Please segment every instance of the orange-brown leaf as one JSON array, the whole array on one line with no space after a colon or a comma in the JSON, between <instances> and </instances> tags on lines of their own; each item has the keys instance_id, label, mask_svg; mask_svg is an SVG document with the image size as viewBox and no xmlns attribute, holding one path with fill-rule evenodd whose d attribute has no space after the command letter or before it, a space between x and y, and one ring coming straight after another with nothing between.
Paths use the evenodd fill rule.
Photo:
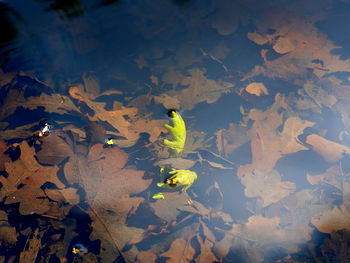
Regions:
<instances>
[{"instance_id":1,"label":"orange-brown leaf","mask_svg":"<svg viewBox=\"0 0 350 263\"><path fill-rule=\"evenodd\" d=\"M322 156L326 161L331 162L335 162L343 158L345 153L346 154L350 154L350 147L331 141L324 138L320 136L315 134L312 134L307 136L306 141L307 144L311 145L313 150Z\"/></svg>"},{"instance_id":2,"label":"orange-brown leaf","mask_svg":"<svg viewBox=\"0 0 350 263\"><path fill-rule=\"evenodd\" d=\"M160 256L163 257L170 258L165 262L170 263L186 262L190 262L192 261L195 254L195 252L188 239L187 241L181 238L177 238L179 239L174 240L170 247L168 251L161 254Z\"/></svg>"}]
</instances>

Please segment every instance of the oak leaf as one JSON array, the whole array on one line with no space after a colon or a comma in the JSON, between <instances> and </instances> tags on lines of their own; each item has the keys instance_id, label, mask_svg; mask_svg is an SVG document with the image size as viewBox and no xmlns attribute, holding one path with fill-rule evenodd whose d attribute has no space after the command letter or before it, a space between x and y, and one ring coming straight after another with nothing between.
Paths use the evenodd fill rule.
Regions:
<instances>
[{"instance_id":1,"label":"oak leaf","mask_svg":"<svg viewBox=\"0 0 350 263\"><path fill-rule=\"evenodd\" d=\"M243 175L240 179L241 183L245 186L244 194L248 197L258 197L262 199L262 207L265 207L282 199L289 195L291 193L295 191L296 187L294 183L290 182L282 182L280 176L277 171L272 171L267 174L258 170L253 170L252 173L247 173Z\"/></svg>"},{"instance_id":2,"label":"oak leaf","mask_svg":"<svg viewBox=\"0 0 350 263\"><path fill-rule=\"evenodd\" d=\"M112 110L105 110L106 102L94 102L95 96L84 91L82 86L74 86L69 89L69 93L71 97L85 103L94 112L93 116L87 115L88 118L92 121L105 121L114 127L119 132L111 131L109 132L127 139L125 140L117 140L117 144L123 147L129 147L135 144L139 138L139 134L143 132L149 133L152 141L156 140L161 132L166 130L162 126L167 121L157 120L146 120L138 116L137 117L138 109L136 108L129 108L121 106L116 107Z\"/></svg>"},{"instance_id":3,"label":"oak leaf","mask_svg":"<svg viewBox=\"0 0 350 263\"><path fill-rule=\"evenodd\" d=\"M5 199L5 204L20 203L19 212L24 215L35 213L42 214L50 209L50 203L41 187L48 182L53 184L60 189L64 188L64 184L58 179L57 175L58 167L56 166L41 166L34 157L35 150L29 146L27 142L23 141L19 145L21 152L19 159L13 162L5 163L5 169L8 174L7 178L1 176L0 180L2 184L2 188L0 190L0 199Z\"/></svg>"},{"instance_id":4,"label":"oak leaf","mask_svg":"<svg viewBox=\"0 0 350 263\"><path fill-rule=\"evenodd\" d=\"M332 41L328 39L326 35L319 31L315 25L318 18L310 20L297 17L291 15L283 12L272 12L267 14L262 20L256 20L257 24L258 32L248 35L256 44L263 45L270 44L276 52L284 54L273 60L268 60L266 54L267 50L262 50L262 55L264 62L264 66L255 66L253 70L244 77L243 80L262 74L272 78L276 77L288 79L292 79L296 75L300 76L305 75L310 68L313 69L313 73L320 78L327 74L335 72L350 72L350 66L348 60L343 60L337 55L333 54L332 50L338 48ZM273 29L272 33L268 33L268 29ZM320 60L323 63L315 63Z\"/></svg>"},{"instance_id":5,"label":"oak leaf","mask_svg":"<svg viewBox=\"0 0 350 263\"><path fill-rule=\"evenodd\" d=\"M190 110L194 108L196 104L202 102L206 102L209 104L216 102L221 96L223 94L229 92L233 88L234 84L228 82L220 81L222 80L217 81L209 79L205 76L206 71L205 69L193 68L188 71L191 76L182 76L181 85L189 87L179 90L172 90L161 95L155 97L155 101L162 104L166 107L173 104L180 107L181 110Z\"/></svg>"},{"instance_id":6,"label":"oak leaf","mask_svg":"<svg viewBox=\"0 0 350 263\"><path fill-rule=\"evenodd\" d=\"M248 115L244 117L245 121L253 120L254 122L249 132L251 139L252 163L239 167L237 174L240 178L243 174L251 172L254 169L260 170L261 172L270 173L279 159L285 154L291 154L307 148L299 142L298 137L302 133L305 128L314 125L314 123L292 116L287 116L292 113L283 96L278 93L275 98L275 103L271 106L265 112L257 109L251 109ZM284 129L280 133L279 129L282 124ZM284 121L286 115L288 118Z\"/></svg>"}]
</instances>

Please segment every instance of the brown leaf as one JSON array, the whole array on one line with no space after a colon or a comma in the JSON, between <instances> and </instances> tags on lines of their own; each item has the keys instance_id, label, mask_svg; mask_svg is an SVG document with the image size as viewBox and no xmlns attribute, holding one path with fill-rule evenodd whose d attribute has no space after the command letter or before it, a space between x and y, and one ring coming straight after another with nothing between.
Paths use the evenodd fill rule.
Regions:
<instances>
[{"instance_id":1,"label":"brown leaf","mask_svg":"<svg viewBox=\"0 0 350 263\"><path fill-rule=\"evenodd\" d=\"M243 225L238 224L234 224L232 229L232 233L246 239L263 244L271 244L278 243L285 239L285 232L281 229L280 220L278 217L266 218L260 215L255 215L248 218L248 222Z\"/></svg>"},{"instance_id":2,"label":"brown leaf","mask_svg":"<svg viewBox=\"0 0 350 263\"><path fill-rule=\"evenodd\" d=\"M78 162L80 174L80 179L84 188L87 193L87 200L98 213L100 209L113 211L118 214L116 221L120 222L124 222L130 210L135 211L138 206L144 199L140 197L136 197L130 198L130 195L138 193L147 188L152 181L142 179L144 172L130 169L122 169L126 162L127 158L126 154L116 147L114 148L105 148L100 144L96 144L91 148L86 161L81 160Z\"/></svg>"},{"instance_id":3,"label":"brown leaf","mask_svg":"<svg viewBox=\"0 0 350 263\"><path fill-rule=\"evenodd\" d=\"M258 32L248 35L256 44L263 45L270 44L276 52L285 54L276 59L268 60L266 56L266 51L261 52L264 62L264 66L255 66L253 70L244 77L243 80L254 77L261 74L271 77L290 79L297 75L301 76L305 75L310 68L313 69L313 73L320 78L327 74L335 72L343 71L350 72L350 66L347 60L343 60L331 51L338 47L322 33L318 30L315 24L319 18L316 17L310 20L297 17L285 12L272 12L266 14L264 18L255 20L257 24ZM273 33L268 33L268 29L273 29ZM314 62L316 61L322 61L322 64Z\"/></svg>"},{"instance_id":4,"label":"brown leaf","mask_svg":"<svg viewBox=\"0 0 350 263\"><path fill-rule=\"evenodd\" d=\"M73 152L71 148L63 138L55 134L51 134L50 136L45 137L43 141L41 146L42 150L37 153L36 155L38 159L41 163L48 164L52 164L57 165L62 162L62 161L68 157L73 155Z\"/></svg>"},{"instance_id":5,"label":"brown leaf","mask_svg":"<svg viewBox=\"0 0 350 263\"><path fill-rule=\"evenodd\" d=\"M33 135L33 129L36 125L37 127L37 123L33 123L21 126L18 126L14 129L6 129L7 125L7 122L6 125L5 124L2 131L0 134L0 138L4 140L8 140L16 138L24 138L22 139L29 137ZM4 124L2 123L0 123L0 124Z\"/></svg>"},{"instance_id":6,"label":"brown leaf","mask_svg":"<svg viewBox=\"0 0 350 263\"><path fill-rule=\"evenodd\" d=\"M292 51L295 50L295 49L297 45L297 41L295 40L293 41L287 37L279 37L276 41L274 45L273 44L273 48L277 53L282 54L284 54Z\"/></svg>"},{"instance_id":7,"label":"brown leaf","mask_svg":"<svg viewBox=\"0 0 350 263\"><path fill-rule=\"evenodd\" d=\"M28 143L24 141L19 144L21 152L20 158L14 162L6 163L5 165L5 169L8 174L7 178L1 176L0 181L3 186L0 191L0 199L5 199L5 204L20 203L19 211L25 215L33 213L41 214L49 210L50 206L50 203L41 187L44 183L49 182L55 184L60 190L64 187L63 183L58 179L57 175L58 167L56 166L40 166L34 157L34 148L29 147Z\"/></svg>"},{"instance_id":8,"label":"brown leaf","mask_svg":"<svg viewBox=\"0 0 350 263\"><path fill-rule=\"evenodd\" d=\"M250 131L251 139L252 163L244 166L240 166L237 173L238 177L242 176L246 173L250 173L254 168L264 173L270 173L274 167L276 163L284 154L288 154L304 150L305 148L299 141L297 136L301 134L305 128L313 125L314 123L302 120L297 117L290 117L283 123L284 116L288 114L291 111L285 101L284 97L278 93L275 98L275 103L265 111L254 109L250 110L250 113L245 117L245 121L254 120L253 124ZM283 124L284 124L282 133L277 130ZM282 109L289 110L285 113L278 113Z\"/></svg>"},{"instance_id":9,"label":"brown leaf","mask_svg":"<svg viewBox=\"0 0 350 263\"><path fill-rule=\"evenodd\" d=\"M216 134L217 138L216 144L219 152L228 155L240 146L248 142L250 138L249 138L247 130L247 128L240 125L237 125L233 123L229 123L229 129L223 129L219 130Z\"/></svg>"},{"instance_id":10,"label":"brown leaf","mask_svg":"<svg viewBox=\"0 0 350 263\"><path fill-rule=\"evenodd\" d=\"M150 185L151 180L147 179L143 179L144 172L124 167L127 161L127 155L117 147L111 148L103 148L103 144L96 144L91 147L87 156L77 155L71 158L64 168L65 176L78 182L84 189L86 193L86 200L92 210L89 213L94 220L93 227L95 228L93 234L94 238L101 239L102 244L108 251L109 259L115 252L115 248L122 248L136 235L142 234L145 230L133 227L125 226L126 218L136 211L139 205L145 199L142 197L132 196L145 190ZM131 255L123 253L123 257L128 257ZM134 261L134 258L129 258L130 261ZM108 234L109 238L103 237ZM100 233L104 233L101 237Z\"/></svg>"},{"instance_id":11,"label":"brown leaf","mask_svg":"<svg viewBox=\"0 0 350 263\"><path fill-rule=\"evenodd\" d=\"M8 222L8 216L6 212L1 210L0 211L0 245L3 246L8 245L6 244L14 245L17 241L17 237L18 235L15 227L11 227L9 223Z\"/></svg>"},{"instance_id":12,"label":"brown leaf","mask_svg":"<svg viewBox=\"0 0 350 263\"><path fill-rule=\"evenodd\" d=\"M0 86L3 86L11 82L12 79L14 78L15 74L16 73L12 72L4 73L3 69L0 69Z\"/></svg>"},{"instance_id":13,"label":"brown leaf","mask_svg":"<svg viewBox=\"0 0 350 263\"><path fill-rule=\"evenodd\" d=\"M245 195L248 197L258 197L262 199L262 207L265 207L282 199L289 195L290 193L294 192L296 187L294 183L290 182L282 182L280 176L277 171L273 171L267 174L258 170L253 170L252 173L248 173L244 174L241 178L241 182L245 187Z\"/></svg>"},{"instance_id":14,"label":"brown leaf","mask_svg":"<svg viewBox=\"0 0 350 263\"><path fill-rule=\"evenodd\" d=\"M178 90L173 90L163 94L159 96L155 96L155 101L164 105L166 108L172 105L176 108L180 108L183 110L190 110L194 108L196 104L202 102L213 103L217 101L221 96L221 95L230 91L234 85L232 83L221 81L222 80L217 81L209 79L205 76L206 70L204 69L195 68L188 71L191 76L181 76L181 85L187 86L189 87L184 89Z\"/></svg>"},{"instance_id":15,"label":"brown leaf","mask_svg":"<svg viewBox=\"0 0 350 263\"><path fill-rule=\"evenodd\" d=\"M101 218L97 217L91 210L89 214L92 220L91 227L92 227L92 231L89 237L91 241L97 240L97 238L100 242L100 249L99 254L101 258L101 263L108 263L112 262L120 255L119 250L111 234L104 223Z\"/></svg>"},{"instance_id":16,"label":"brown leaf","mask_svg":"<svg viewBox=\"0 0 350 263\"><path fill-rule=\"evenodd\" d=\"M39 228L37 228L34 232L32 237L29 241L29 245L27 250L22 251L20 254L20 262L35 262L36 259L38 255L39 251L41 247L41 240L43 236L44 232L39 232Z\"/></svg>"},{"instance_id":17,"label":"brown leaf","mask_svg":"<svg viewBox=\"0 0 350 263\"><path fill-rule=\"evenodd\" d=\"M336 206L331 210L324 211L320 216L314 217L311 219L311 223L321 232L330 234L331 233L338 230L345 229L350 230L350 207L347 205L339 205L341 206Z\"/></svg>"},{"instance_id":18,"label":"brown leaf","mask_svg":"<svg viewBox=\"0 0 350 263\"><path fill-rule=\"evenodd\" d=\"M143 252L139 252L137 256L137 263L154 263L156 262L157 256L151 252L149 251L141 251Z\"/></svg>"},{"instance_id":19,"label":"brown leaf","mask_svg":"<svg viewBox=\"0 0 350 263\"><path fill-rule=\"evenodd\" d=\"M329 168L324 173L316 175L311 175L307 174L307 180L308 180L310 184L314 185L318 184L325 185L330 185L342 190L342 173L340 168L338 164Z\"/></svg>"},{"instance_id":20,"label":"brown leaf","mask_svg":"<svg viewBox=\"0 0 350 263\"><path fill-rule=\"evenodd\" d=\"M255 82L247 85L245 89L248 93L258 96L264 95L268 95L269 94L267 89L264 85L263 83L259 83Z\"/></svg>"},{"instance_id":21,"label":"brown leaf","mask_svg":"<svg viewBox=\"0 0 350 263\"><path fill-rule=\"evenodd\" d=\"M193 205L189 205L187 201L190 199L187 193L183 192L182 193L174 192L166 192L162 194L166 197L164 199L160 199L155 202L151 203L150 206L154 210L154 214L167 222L169 222L176 219L176 218L182 211L186 211L190 213L204 215L209 215L209 210L204 207L200 202L193 201Z\"/></svg>"},{"instance_id":22,"label":"brown leaf","mask_svg":"<svg viewBox=\"0 0 350 263\"><path fill-rule=\"evenodd\" d=\"M167 159L162 159L157 162L157 165L163 167L168 165L175 169L189 169L195 165L195 161L189 160L190 159L176 158L169 158Z\"/></svg>"},{"instance_id":23,"label":"brown leaf","mask_svg":"<svg viewBox=\"0 0 350 263\"><path fill-rule=\"evenodd\" d=\"M200 251L199 255L195 258L195 262L198 263L204 263L217 262L217 259L213 253L212 250L214 243L210 241L206 238L204 239L199 235L196 236L196 237L200 245Z\"/></svg>"},{"instance_id":24,"label":"brown leaf","mask_svg":"<svg viewBox=\"0 0 350 263\"><path fill-rule=\"evenodd\" d=\"M248 32L247 36L248 38L249 39L255 43L259 45L263 45L267 43L269 40L263 36L255 32L254 33Z\"/></svg>"},{"instance_id":25,"label":"brown leaf","mask_svg":"<svg viewBox=\"0 0 350 263\"><path fill-rule=\"evenodd\" d=\"M346 154L350 154L350 147L331 141L324 138L320 136L315 134L312 134L307 136L306 141L307 144L311 145L313 150L319 154L327 161L333 163L331 162L336 162L343 158L345 153Z\"/></svg>"},{"instance_id":26,"label":"brown leaf","mask_svg":"<svg viewBox=\"0 0 350 263\"><path fill-rule=\"evenodd\" d=\"M11 161L10 157L4 153L8 148L8 147L5 141L1 140L0 141L0 171L4 171L5 167L5 163Z\"/></svg>"},{"instance_id":27,"label":"brown leaf","mask_svg":"<svg viewBox=\"0 0 350 263\"><path fill-rule=\"evenodd\" d=\"M187 130L186 141L184 148L183 153L187 154L188 153L194 153L198 152L195 150L200 149L204 149L208 148L212 145L211 140L214 137L206 138L206 133L193 130L189 130L188 132Z\"/></svg>"},{"instance_id":28,"label":"brown leaf","mask_svg":"<svg viewBox=\"0 0 350 263\"><path fill-rule=\"evenodd\" d=\"M74 111L79 113L79 110L72 102L69 97L54 93L50 95L43 93L37 96L24 97L25 88L21 89L11 89L11 86L10 86L4 100L4 103L1 108L0 115L0 119L4 119L14 113L17 107L22 107L25 109L34 110L40 107L44 107L46 112L50 113L65 114L70 113ZM12 84L15 85L16 81Z\"/></svg>"},{"instance_id":29,"label":"brown leaf","mask_svg":"<svg viewBox=\"0 0 350 263\"><path fill-rule=\"evenodd\" d=\"M288 154L297 152L303 150L307 150L307 148L300 143L298 139L298 136L303 133L303 130L307 127L311 127L315 124L314 123L306 120L303 120L297 117L290 117L285 121L282 133L282 140L283 146L282 153L284 154Z\"/></svg>"},{"instance_id":30,"label":"brown leaf","mask_svg":"<svg viewBox=\"0 0 350 263\"><path fill-rule=\"evenodd\" d=\"M83 73L82 77L84 84L85 89L87 92L88 93L96 95L98 95L100 91L100 86L97 78L93 73L89 72L90 73L84 72L86 73Z\"/></svg>"},{"instance_id":31,"label":"brown leaf","mask_svg":"<svg viewBox=\"0 0 350 263\"><path fill-rule=\"evenodd\" d=\"M190 262L192 261L195 254L195 250L192 247L189 241L181 238L177 238L179 239L174 240L170 247L168 251L161 254L160 256L163 257L170 258L165 262L169 263L186 262Z\"/></svg>"},{"instance_id":32,"label":"brown leaf","mask_svg":"<svg viewBox=\"0 0 350 263\"><path fill-rule=\"evenodd\" d=\"M310 81L309 81L304 84L304 89L307 94L308 95L312 98L315 103L321 108L324 106L329 107L327 108L332 108L337 101L337 100L336 96L330 94L324 89L323 89L321 85L317 85L317 84Z\"/></svg>"},{"instance_id":33,"label":"brown leaf","mask_svg":"<svg viewBox=\"0 0 350 263\"><path fill-rule=\"evenodd\" d=\"M60 203L68 203L71 205L75 205L79 203L80 202L80 198L78 194L77 193L77 189L70 187L71 188L61 189L63 190L51 189L45 189L45 192L48 197L53 200Z\"/></svg>"},{"instance_id":34,"label":"brown leaf","mask_svg":"<svg viewBox=\"0 0 350 263\"><path fill-rule=\"evenodd\" d=\"M150 133L152 141L156 140L161 132L165 132L165 128L162 128L166 121L158 120L146 120L137 116L138 110L137 108L129 108L121 106L110 111L105 109L106 102L97 102L93 101L96 97L85 92L84 91L82 86L75 86L70 88L69 93L71 97L86 103L88 107L94 111L94 116L86 115L92 121L106 121L116 129L119 131L117 133L111 131L109 132L123 137L127 140L116 140L118 145L125 147L129 147L135 144L139 138L139 134L142 132Z\"/></svg>"}]
</instances>

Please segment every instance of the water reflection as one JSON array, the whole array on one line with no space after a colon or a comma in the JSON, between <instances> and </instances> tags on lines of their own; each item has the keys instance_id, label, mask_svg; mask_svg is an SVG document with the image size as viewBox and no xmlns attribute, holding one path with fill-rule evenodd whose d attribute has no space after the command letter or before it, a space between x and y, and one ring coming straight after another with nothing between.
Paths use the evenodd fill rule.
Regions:
<instances>
[{"instance_id":1,"label":"water reflection","mask_svg":"<svg viewBox=\"0 0 350 263\"><path fill-rule=\"evenodd\" d=\"M14 1L0 3L1 27L0 148L0 228L7 234L1 237L0 261L91 262L293 262L340 262L349 258L350 187L349 176L349 84L350 68L345 45L347 38L334 33L334 18L339 14L339 24L348 22L343 10L350 11L347 1L276 2L246 1L108 1L38 1ZM183 150L171 155L163 140L172 138L164 125L172 122L166 114L169 109L177 109L186 124L186 141ZM193 170L199 177L185 189L156 187L162 179L163 168L168 173L177 170ZM37 136L46 123L50 123L50 133L46 136ZM155 200L151 197L161 191L164 198Z\"/></svg>"}]
</instances>

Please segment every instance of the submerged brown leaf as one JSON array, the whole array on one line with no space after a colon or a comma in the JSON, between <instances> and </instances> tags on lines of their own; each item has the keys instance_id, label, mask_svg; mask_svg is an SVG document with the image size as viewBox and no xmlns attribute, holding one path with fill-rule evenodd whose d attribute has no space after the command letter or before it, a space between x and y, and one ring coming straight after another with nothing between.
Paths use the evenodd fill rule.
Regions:
<instances>
[{"instance_id":1,"label":"submerged brown leaf","mask_svg":"<svg viewBox=\"0 0 350 263\"><path fill-rule=\"evenodd\" d=\"M0 141L0 171L4 171L5 167L5 163L11 161L10 157L4 153L8 148L8 147L5 141L1 140Z\"/></svg>"},{"instance_id":2,"label":"submerged brown leaf","mask_svg":"<svg viewBox=\"0 0 350 263\"><path fill-rule=\"evenodd\" d=\"M270 173L279 159L285 154L291 154L307 148L299 142L298 137L302 133L305 128L314 125L314 123L292 116L287 116L292 113L283 96L278 93L275 98L275 103L265 111L254 109L250 110L249 114L245 118L245 122L253 120L254 122L249 132L251 139L252 163L242 166L240 166L237 173L238 177L242 177L245 173L249 173L254 169L260 170L261 172ZM278 129L282 124L284 129L280 133ZM285 116L289 117L284 121Z\"/></svg>"},{"instance_id":3,"label":"submerged brown leaf","mask_svg":"<svg viewBox=\"0 0 350 263\"><path fill-rule=\"evenodd\" d=\"M186 240L181 238L177 238L179 239L174 240L170 247L168 251L159 255L162 257L168 258L167 263L188 262L188 263L192 261L194 257L195 253L195 251L191 245L190 240L188 239Z\"/></svg>"},{"instance_id":4,"label":"submerged brown leaf","mask_svg":"<svg viewBox=\"0 0 350 263\"><path fill-rule=\"evenodd\" d=\"M178 90L173 90L163 94L155 97L155 102L163 104L167 108L172 105L176 108L180 108L183 110L190 110L194 108L197 103L203 102L207 102L208 104L216 102L220 98L222 94L227 93L233 88L234 84L227 82L221 81L217 81L209 79L205 76L206 70L204 69L195 68L189 70L190 76L182 76L181 84L188 87L184 89Z\"/></svg>"},{"instance_id":5,"label":"submerged brown leaf","mask_svg":"<svg viewBox=\"0 0 350 263\"><path fill-rule=\"evenodd\" d=\"M331 210L324 211L321 215L316 217L316 216L311 219L311 222L320 232L329 234L333 232L338 230L345 229L350 230L350 206L348 205L344 205L344 204L339 206L333 206L335 207Z\"/></svg>"},{"instance_id":6,"label":"submerged brown leaf","mask_svg":"<svg viewBox=\"0 0 350 263\"><path fill-rule=\"evenodd\" d=\"M267 89L263 83L259 83L255 82L254 83L250 83L250 84L246 86L245 90L249 93L257 96L266 95L268 95L269 94Z\"/></svg>"},{"instance_id":7,"label":"submerged brown leaf","mask_svg":"<svg viewBox=\"0 0 350 263\"><path fill-rule=\"evenodd\" d=\"M290 79L296 76L299 78L304 76L310 68L313 69L313 73L320 77L335 72L350 72L350 66L347 60L340 59L340 56L333 54L332 50L338 48L331 40L327 39L327 36L318 30L315 24L318 18L314 17L309 20L300 18L284 12L272 12L267 14L263 19L256 19L258 32L248 34L248 36L251 40L260 45L270 44L275 51L283 55L273 60L268 60L266 54L268 50L262 50L261 54L264 60L264 66L255 66L254 69L243 78L244 80L262 74L271 77L276 77ZM273 29L273 33L268 33L268 29ZM316 63L320 61L323 63Z\"/></svg>"},{"instance_id":8,"label":"submerged brown leaf","mask_svg":"<svg viewBox=\"0 0 350 263\"><path fill-rule=\"evenodd\" d=\"M217 148L220 153L224 153L227 155L234 151L236 149L240 146L246 143L250 140L249 136L248 136L246 127L232 123L229 124L229 129L223 129L219 130L216 134L217 138L216 142Z\"/></svg>"},{"instance_id":9,"label":"submerged brown leaf","mask_svg":"<svg viewBox=\"0 0 350 263\"><path fill-rule=\"evenodd\" d=\"M311 134L306 137L306 143L312 146L312 149L319 154L327 161L332 163L338 161L343 158L345 154L350 154L350 147L328 140L320 136L315 134Z\"/></svg>"},{"instance_id":10,"label":"submerged brown leaf","mask_svg":"<svg viewBox=\"0 0 350 263\"><path fill-rule=\"evenodd\" d=\"M35 262L38 255L39 251L41 247L41 240L44 234L44 232L40 232L38 227L34 232L31 239L29 241L28 249L21 252L20 255L20 262Z\"/></svg>"},{"instance_id":11,"label":"submerged brown leaf","mask_svg":"<svg viewBox=\"0 0 350 263\"><path fill-rule=\"evenodd\" d=\"M252 173L248 173L244 174L241 178L241 182L245 187L245 195L248 197L258 197L262 199L262 207L265 207L282 199L287 196L291 193L295 191L296 187L295 183L284 181L282 183L281 178L277 171L272 171L267 174L258 170L253 170Z\"/></svg>"},{"instance_id":12,"label":"submerged brown leaf","mask_svg":"<svg viewBox=\"0 0 350 263\"><path fill-rule=\"evenodd\" d=\"M341 169L338 164L334 166L332 166L325 171L324 173L316 175L313 175L307 174L307 179L310 184L315 185L319 184L322 185L330 185L342 190L342 173Z\"/></svg>"},{"instance_id":13,"label":"submerged brown leaf","mask_svg":"<svg viewBox=\"0 0 350 263\"><path fill-rule=\"evenodd\" d=\"M62 162L62 161L68 157L73 155L73 152L71 148L68 144L64 139L64 138L59 136L55 134L51 134L50 136L44 138L44 139L41 146L42 150L37 153L36 155L38 159L41 163L48 164L52 164L57 165Z\"/></svg>"},{"instance_id":14,"label":"submerged brown leaf","mask_svg":"<svg viewBox=\"0 0 350 263\"><path fill-rule=\"evenodd\" d=\"M144 118L140 118L137 114L139 109L135 108L130 108L124 107L118 104L110 111L105 109L106 102L94 102L95 96L84 91L82 86L75 86L70 88L69 93L71 97L85 103L94 112L94 116L86 115L92 121L103 121L107 122L115 128L119 132L110 131L108 132L127 138L124 140L116 140L118 145L125 147L129 147L135 144L139 138L139 134L143 132L149 133L151 141L155 141L163 130L164 133L166 129L162 126L167 122L160 120L145 120Z\"/></svg>"},{"instance_id":15,"label":"submerged brown leaf","mask_svg":"<svg viewBox=\"0 0 350 263\"><path fill-rule=\"evenodd\" d=\"M17 241L18 233L16 232L16 228L11 226L10 225L8 222L8 214L4 211L0 210L0 246L4 247L9 244L10 245L14 245Z\"/></svg>"},{"instance_id":16,"label":"submerged brown leaf","mask_svg":"<svg viewBox=\"0 0 350 263\"><path fill-rule=\"evenodd\" d=\"M5 163L5 169L8 174L7 178L1 176L0 181L3 186L0 190L0 199L5 199L5 204L20 203L19 211L25 215L33 213L42 214L50 209L50 203L41 187L41 186L47 182L53 183L57 187L60 189L64 188L64 184L58 179L57 175L58 167L56 166L41 166L34 157L34 148L29 147L28 143L24 141L19 144L21 152L20 158L14 162Z\"/></svg>"}]
</instances>

